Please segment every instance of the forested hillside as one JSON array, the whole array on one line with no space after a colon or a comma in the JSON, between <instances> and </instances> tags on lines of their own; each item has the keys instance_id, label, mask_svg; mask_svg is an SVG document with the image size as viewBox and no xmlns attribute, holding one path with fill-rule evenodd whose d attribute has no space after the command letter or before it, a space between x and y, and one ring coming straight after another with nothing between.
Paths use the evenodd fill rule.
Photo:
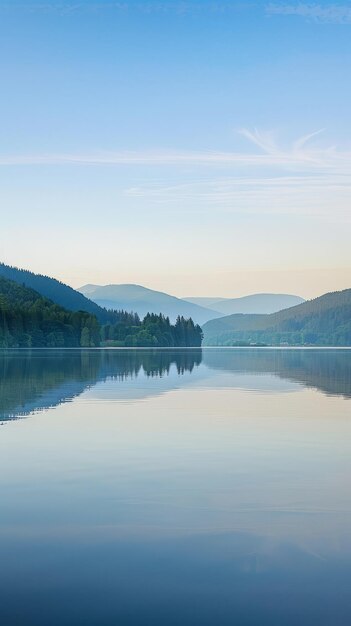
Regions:
<instances>
[{"instance_id":1,"label":"forested hillside","mask_svg":"<svg viewBox=\"0 0 351 626\"><path fill-rule=\"evenodd\" d=\"M205 345L231 345L259 343L270 345L302 345L347 346L351 345L351 289L338 292L333 292L291 308L269 315L233 315L211 321L203 326Z\"/></svg>"},{"instance_id":2,"label":"forested hillside","mask_svg":"<svg viewBox=\"0 0 351 626\"><path fill-rule=\"evenodd\" d=\"M106 311L95 303L87 298L82 294L65 284L53 278L14 267L0 263L0 276L24 286L33 289L44 297L61 306L72 311L79 311L83 310L96 316L101 323L109 321L109 317Z\"/></svg>"},{"instance_id":3,"label":"forested hillside","mask_svg":"<svg viewBox=\"0 0 351 626\"><path fill-rule=\"evenodd\" d=\"M100 335L99 324L96 317L85 311L69 311L52 302L35 291L0 276L0 348L13 347L83 347L98 346L100 342Z\"/></svg>"},{"instance_id":4,"label":"forested hillside","mask_svg":"<svg viewBox=\"0 0 351 626\"><path fill-rule=\"evenodd\" d=\"M84 311L69 311L45 298L35 291L12 281L0 277L0 348L25 347L95 347L101 344L110 346L163 347L201 346L202 338L202 331L200 326L194 324L192 320L179 317L173 326L169 319L161 315L149 314L141 321L137 314L120 311L110 312L111 322L101 327L96 317Z\"/></svg>"}]
</instances>

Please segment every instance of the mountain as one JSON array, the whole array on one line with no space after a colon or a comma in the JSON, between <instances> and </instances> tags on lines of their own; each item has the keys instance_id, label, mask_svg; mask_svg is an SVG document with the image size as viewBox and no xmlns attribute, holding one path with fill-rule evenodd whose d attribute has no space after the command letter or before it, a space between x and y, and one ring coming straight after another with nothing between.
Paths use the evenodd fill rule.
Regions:
<instances>
[{"instance_id":1,"label":"mountain","mask_svg":"<svg viewBox=\"0 0 351 626\"><path fill-rule=\"evenodd\" d=\"M14 267L0 263L0 276L6 279L11 280L19 284L32 289L53 302L71 311L85 311L96 316L100 322L109 322L109 316L106 310L105 311L94 302L69 286L53 278Z\"/></svg>"},{"instance_id":2,"label":"mountain","mask_svg":"<svg viewBox=\"0 0 351 626\"><path fill-rule=\"evenodd\" d=\"M78 289L79 292L87 296L101 307L105 307L108 309L121 309L135 312L142 318L148 313L162 314L169 317L172 322L179 315L187 318L191 317L195 323L202 324L221 315L218 311L212 310L183 300L165 293L152 290L139 285L132 284L110 285L101 286L88 284Z\"/></svg>"},{"instance_id":3,"label":"mountain","mask_svg":"<svg viewBox=\"0 0 351 626\"><path fill-rule=\"evenodd\" d=\"M0 348L35 347L83 347L98 346L100 342L100 328L96 317L84 311L69 311L51 301L32 289L0 276Z\"/></svg>"},{"instance_id":4,"label":"mountain","mask_svg":"<svg viewBox=\"0 0 351 626\"><path fill-rule=\"evenodd\" d=\"M263 343L271 345L302 345L306 344L317 345L351 345L351 288L343 291L328 293L318 298L279 312L267 315L251 314L235 314L210 321L203 326L205 345L234 345L240 343Z\"/></svg>"},{"instance_id":5,"label":"mountain","mask_svg":"<svg viewBox=\"0 0 351 626\"><path fill-rule=\"evenodd\" d=\"M218 311L224 315L229 315L237 313L248 314L270 314L288 308L295 306L304 302L305 300L298 296L286 294L269 294L264 293L260 294L254 294L238 298L188 298L184 298L185 300L198 305Z\"/></svg>"}]
</instances>

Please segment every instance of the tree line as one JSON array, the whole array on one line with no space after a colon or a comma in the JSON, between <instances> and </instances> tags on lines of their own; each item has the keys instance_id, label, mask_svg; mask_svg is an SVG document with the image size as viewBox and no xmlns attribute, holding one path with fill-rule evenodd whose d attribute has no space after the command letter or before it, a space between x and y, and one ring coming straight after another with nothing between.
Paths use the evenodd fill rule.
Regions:
<instances>
[{"instance_id":1,"label":"tree line","mask_svg":"<svg viewBox=\"0 0 351 626\"><path fill-rule=\"evenodd\" d=\"M97 347L101 345L141 347L164 347L201 346L203 330L190 319L178 317L175 324L171 324L169 318L162 315L147 314L142 321L137 314L123 311L107 311L107 324L101 325L95 316L85 311L69 311L31 289L7 279L0 277L0 348L49 347Z\"/></svg>"},{"instance_id":2,"label":"tree line","mask_svg":"<svg viewBox=\"0 0 351 626\"><path fill-rule=\"evenodd\" d=\"M197 347L201 346L203 336L201 327L193 322L191 318L187 319L182 316L177 317L175 324L171 324L169 317L160 314L148 313L142 321L136 313L119 312L115 312L119 317L118 323L113 323L102 326L101 333L101 338L104 345L120 347L124 346L139 347L184 347L188 346Z\"/></svg>"}]
</instances>

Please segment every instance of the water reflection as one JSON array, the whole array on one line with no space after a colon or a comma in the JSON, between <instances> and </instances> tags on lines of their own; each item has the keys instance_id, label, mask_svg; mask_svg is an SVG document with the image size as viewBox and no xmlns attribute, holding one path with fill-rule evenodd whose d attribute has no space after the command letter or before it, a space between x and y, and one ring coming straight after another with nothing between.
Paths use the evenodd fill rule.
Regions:
<instances>
[{"instance_id":1,"label":"water reflection","mask_svg":"<svg viewBox=\"0 0 351 626\"><path fill-rule=\"evenodd\" d=\"M191 371L201 363L201 350L173 351L149 351L133 350L127 351L95 350L23 350L21 351L7 351L0 353L0 419L5 420L26 416L34 411L56 406L79 395L86 389L103 380L112 379L122 381L135 378L140 375L153 378L168 376L173 366L179 376Z\"/></svg>"},{"instance_id":2,"label":"water reflection","mask_svg":"<svg viewBox=\"0 0 351 626\"><path fill-rule=\"evenodd\" d=\"M122 382L139 378L145 379L164 378L162 386L144 386L144 397L175 388L173 373L177 374L177 385L182 385L181 378L198 370L194 383L203 377L211 386L217 382L208 380L208 372L225 371L234 376L229 381L234 387L239 374L247 374L253 377L270 374L279 379L297 382L303 386L315 388L326 394L351 397L351 350L282 350L248 349L196 349L190 350L64 350L11 351L2 352L0 356L0 417L3 421L25 416L39 410L55 406L71 400L99 382L109 380ZM131 399L139 397L134 387L124 387L123 394Z\"/></svg>"},{"instance_id":3,"label":"water reflection","mask_svg":"<svg viewBox=\"0 0 351 626\"><path fill-rule=\"evenodd\" d=\"M307 349L273 349L213 350L204 350L204 362L209 368L236 373L249 372L253 374L265 374L270 373L280 378L300 383L306 387L317 389L328 395L342 395L346 397L351 397L351 350Z\"/></svg>"},{"instance_id":4,"label":"water reflection","mask_svg":"<svg viewBox=\"0 0 351 626\"><path fill-rule=\"evenodd\" d=\"M112 351L94 350L11 352L1 355L0 399L4 419L26 415L48 406L57 407L28 420L9 422L0 431L0 624L5 626L112 626L165 626L230 626L234 624L253 626L345 626L351 623L351 598L348 587L351 574L351 507L349 481L351 470L351 425L349 400L351 351L208 349L163 351L141 350Z\"/></svg>"}]
</instances>

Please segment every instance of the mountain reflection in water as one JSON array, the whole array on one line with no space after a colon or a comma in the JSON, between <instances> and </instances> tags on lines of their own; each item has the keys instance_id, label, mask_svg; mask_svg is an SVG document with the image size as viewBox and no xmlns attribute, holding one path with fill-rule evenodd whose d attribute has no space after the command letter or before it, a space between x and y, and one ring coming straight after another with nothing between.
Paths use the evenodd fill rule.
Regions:
<instances>
[{"instance_id":1,"label":"mountain reflection in water","mask_svg":"<svg viewBox=\"0 0 351 626\"><path fill-rule=\"evenodd\" d=\"M211 386L216 385L216 378L211 382L207 373L220 370L230 373L232 385L236 387L236 376L247 373L253 377L268 374L281 379L292 381L309 388L314 388L326 394L351 397L351 350L279 349L237 349L123 350L23 350L5 351L0 354L0 417L3 421L26 416L34 412L70 401L98 383L109 380L121 383L129 379L144 378L164 378L162 388L149 390L147 394L163 393L175 387L174 373L177 381L176 386L181 386L183 377L197 370L197 375L193 383L204 377ZM131 388L130 399L134 398Z\"/></svg>"}]
</instances>

